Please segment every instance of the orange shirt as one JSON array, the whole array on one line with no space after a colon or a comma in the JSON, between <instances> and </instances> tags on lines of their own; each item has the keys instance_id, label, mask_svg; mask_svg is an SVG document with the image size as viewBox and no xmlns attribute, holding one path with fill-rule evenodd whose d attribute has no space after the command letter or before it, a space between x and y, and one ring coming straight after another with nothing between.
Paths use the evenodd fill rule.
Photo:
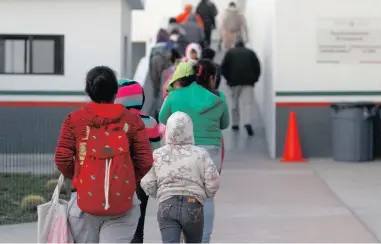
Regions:
<instances>
[{"instance_id":1,"label":"orange shirt","mask_svg":"<svg viewBox=\"0 0 381 244\"><path fill-rule=\"evenodd\" d=\"M191 12L185 11L184 12L180 14L176 17L176 21L181 24L187 22L190 14L191 14ZM200 25L203 30L204 28L204 24L202 19L197 13L196 15L197 21L199 25Z\"/></svg>"}]
</instances>

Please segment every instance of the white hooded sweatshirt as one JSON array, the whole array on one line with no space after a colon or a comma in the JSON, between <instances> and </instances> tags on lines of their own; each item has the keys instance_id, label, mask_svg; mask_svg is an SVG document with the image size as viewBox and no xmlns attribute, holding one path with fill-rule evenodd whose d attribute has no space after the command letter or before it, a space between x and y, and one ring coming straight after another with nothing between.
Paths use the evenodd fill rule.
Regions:
<instances>
[{"instance_id":1,"label":"white hooded sweatshirt","mask_svg":"<svg viewBox=\"0 0 381 244\"><path fill-rule=\"evenodd\" d=\"M202 58L202 48L199 44L195 43L190 43L186 48L185 52L185 56L183 60L182 61L186 62L190 62L194 65L197 64L198 60L199 60ZM194 50L195 50L197 54L197 60L191 59L191 51Z\"/></svg>"},{"instance_id":2,"label":"white hooded sweatshirt","mask_svg":"<svg viewBox=\"0 0 381 244\"><path fill-rule=\"evenodd\" d=\"M167 122L166 133L165 135L167 144L153 152L154 163L151 169L140 182L141 186L148 196L156 198L161 202L166 200L176 195L193 196L202 204L206 199L214 196L219 188L220 180L219 174L210 156L206 150L194 145L193 124L191 118L186 114L182 112L176 112L169 117Z\"/></svg>"}]
</instances>

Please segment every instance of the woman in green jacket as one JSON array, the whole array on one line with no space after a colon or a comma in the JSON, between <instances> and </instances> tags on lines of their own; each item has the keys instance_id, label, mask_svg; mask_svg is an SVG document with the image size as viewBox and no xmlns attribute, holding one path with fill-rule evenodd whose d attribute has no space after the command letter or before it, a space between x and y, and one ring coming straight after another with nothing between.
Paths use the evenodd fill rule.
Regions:
<instances>
[{"instance_id":1,"label":"woman in green jacket","mask_svg":"<svg viewBox=\"0 0 381 244\"><path fill-rule=\"evenodd\" d=\"M221 130L228 128L229 124L229 112L225 96L221 91L214 90L217 70L213 63L208 60L201 60L195 68L190 62L183 62L178 65L167 87L167 91L170 91L162 107L159 116L159 121L165 125L170 115L178 111L184 112L190 116L193 122L194 128L195 144L206 149L212 158L218 170L220 171L222 160L221 155L222 151L221 149L222 135ZM204 204L204 224L203 243L210 243L211 236L213 228L214 214L214 203L213 199L208 199ZM173 89L177 87L182 89Z\"/></svg>"}]
</instances>

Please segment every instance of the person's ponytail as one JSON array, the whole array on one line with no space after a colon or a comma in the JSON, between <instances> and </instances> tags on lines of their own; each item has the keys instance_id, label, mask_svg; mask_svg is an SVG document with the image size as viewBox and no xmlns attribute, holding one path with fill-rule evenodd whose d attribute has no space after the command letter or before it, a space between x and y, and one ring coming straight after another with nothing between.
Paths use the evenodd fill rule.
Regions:
<instances>
[{"instance_id":1,"label":"person's ponytail","mask_svg":"<svg viewBox=\"0 0 381 244\"><path fill-rule=\"evenodd\" d=\"M215 77L217 72L215 65L211 61L206 59L201 59L195 67L196 81L200 86L202 86L207 89L214 89L214 87L210 87L210 81L211 77Z\"/></svg>"}]
</instances>

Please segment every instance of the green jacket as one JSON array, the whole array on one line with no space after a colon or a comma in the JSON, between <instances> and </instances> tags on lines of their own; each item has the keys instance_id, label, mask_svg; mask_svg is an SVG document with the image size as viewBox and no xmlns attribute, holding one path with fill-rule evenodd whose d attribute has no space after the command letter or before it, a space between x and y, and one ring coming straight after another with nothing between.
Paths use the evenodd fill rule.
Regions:
<instances>
[{"instance_id":1,"label":"green jacket","mask_svg":"<svg viewBox=\"0 0 381 244\"><path fill-rule=\"evenodd\" d=\"M187 87L173 90L169 93L162 107L159 116L160 123L166 124L168 118L174 113L178 111L184 112L190 116L193 122L194 134L196 145L216 145L221 146L222 135L221 130L226 129L229 125L229 112L225 96L221 91L219 96L216 95L194 82Z\"/></svg>"}]
</instances>

